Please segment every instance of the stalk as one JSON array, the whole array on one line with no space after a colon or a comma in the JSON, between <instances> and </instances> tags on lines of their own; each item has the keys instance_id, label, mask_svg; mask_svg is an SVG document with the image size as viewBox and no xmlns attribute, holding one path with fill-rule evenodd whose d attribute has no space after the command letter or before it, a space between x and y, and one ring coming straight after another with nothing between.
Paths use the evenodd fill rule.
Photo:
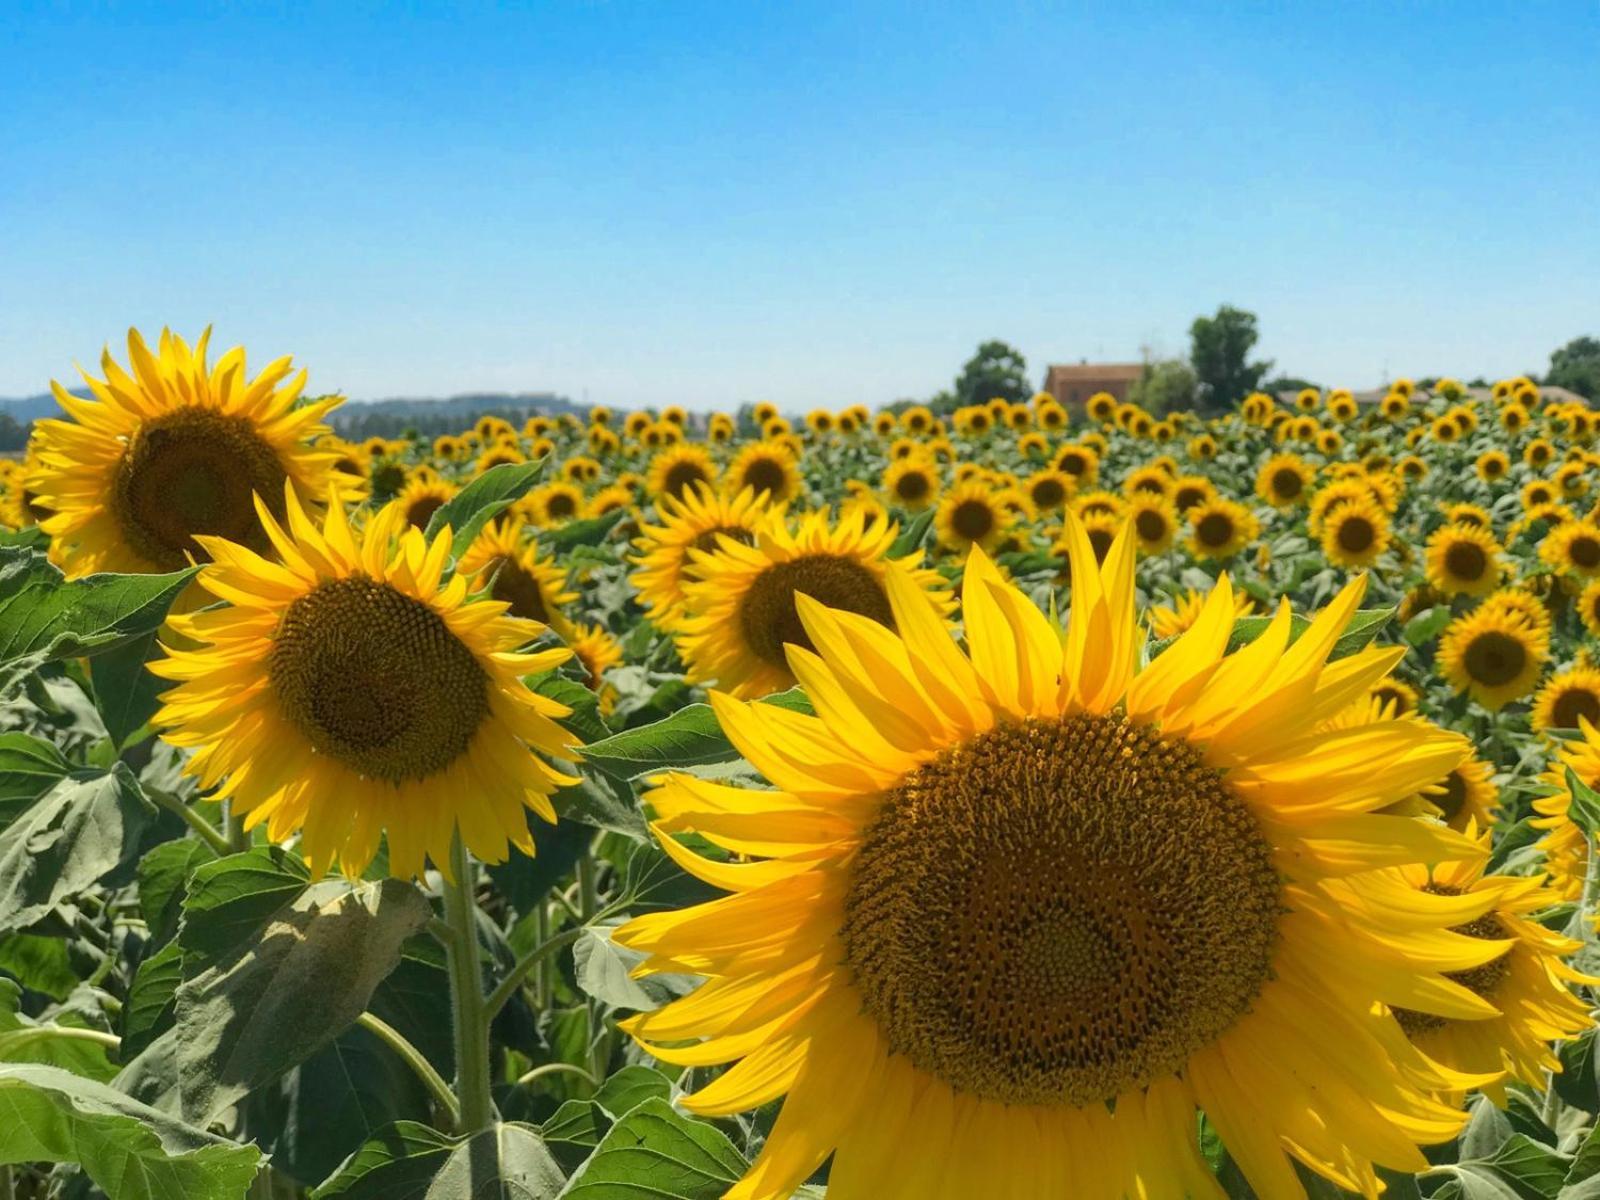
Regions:
<instances>
[{"instance_id":1,"label":"stalk","mask_svg":"<svg viewBox=\"0 0 1600 1200\"><path fill-rule=\"evenodd\" d=\"M472 862L458 832L452 844L450 879L444 886L445 921L450 930L447 952L452 993L452 1009L457 1071L456 1087L462 1133L474 1134L488 1127L494 1120L490 1072L488 1016L486 1012L479 959Z\"/></svg>"}]
</instances>

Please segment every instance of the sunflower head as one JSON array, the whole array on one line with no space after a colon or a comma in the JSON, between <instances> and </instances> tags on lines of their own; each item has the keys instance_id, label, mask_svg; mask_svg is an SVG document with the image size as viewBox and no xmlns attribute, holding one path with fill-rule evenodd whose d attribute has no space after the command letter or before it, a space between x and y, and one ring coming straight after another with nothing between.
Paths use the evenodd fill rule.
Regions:
<instances>
[{"instance_id":1,"label":"sunflower head","mask_svg":"<svg viewBox=\"0 0 1600 1200\"><path fill-rule=\"evenodd\" d=\"M1531 721L1536 730L1561 729L1579 729L1584 722L1600 727L1600 671L1587 667L1579 666L1552 675L1539 690L1534 700Z\"/></svg>"},{"instance_id":2,"label":"sunflower head","mask_svg":"<svg viewBox=\"0 0 1600 1200\"><path fill-rule=\"evenodd\" d=\"M1498 588L1501 578L1500 547L1488 529L1481 525L1459 522L1441 527L1430 536L1426 544L1425 567L1429 584L1443 595L1486 595Z\"/></svg>"},{"instance_id":3,"label":"sunflower head","mask_svg":"<svg viewBox=\"0 0 1600 1200\"><path fill-rule=\"evenodd\" d=\"M563 481L554 481L536 488L516 506L516 510L533 524L542 527L557 527L579 517L584 509L583 491L574 483Z\"/></svg>"},{"instance_id":4,"label":"sunflower head","mask_svg":"<svg viewBox=\"0 0 1600 1200\"><path fill-rule=\"evenodd\" d=\"M177 570L206 555L199 538L220 536L265 554L270 546L254 500L258 494L279 518L286 483L303 503L323 503L328 496L339 452L316 442L328 431L321 421L342 398L327 397L296 406L307 378L285 356L250 379L243 348L228 350L213 367L208 362L209 329L192 348L181 338L164 329L154 354L136 330L129 330L130 374L106 350L102 356L103 380L82 374L92 396L80 399L52 380L52 391L68 418L39 420L30 449L36 463L27 480L42 528L52 536L56 559L70 577L101 571L140 573Z\"/></svg>"},{"instance_id":5,"label":"sunflower head","mask_svg":"<svg viewBox=\"0 0 1600 1200\"><path fill-rule=\"evenodd\" d=\"M1125 512L1140 552L1147 555L1164 553L1171 548L1177 535L1179 519L1171 502L1166 498L1141 492L1131 499Z\"/></svg>"},{"instance_id":6,"label":"sunflower head","mask_svg":"<svg viewBox=\"0 0 1600 1200\"><path fill-rule=\"evenodd\" d=\"M336 860L353 877L365 870L385 833L394 875L420 875L426 858L445 865L456 833L483 860L502 861L510 845L533 852L524 807L555 820L549 794L572 780L539 755L572 758L573 739L554 721L567 709L526 689L521 677L551 668L567 657L567 651L523 652L543 626L509 616L494 601L470 600L465 576L444 577L452 537L446 528L430 544L391 507L357 532L335 503L318 529L286 485L283 527L263 502L257 512L280 560L275 563L238 544L205 538L210 563L199 581L228 606L173 619L175 630L196 649L173 648L151 669L177 683L165 693L156 721L173 744L195 750L184 769L246 816L247 828L264 822L276 842L300 830L302 850L318 875Z\"/></svg>"},{"instance_id":7,"label":"sunflower head","mask_svg":"<svg viewBox=\"0 0 1600 1200\"><path fill-rule=\"evenodd\" d=\"M1031 475L1023 483L1023 490L1034 512L1039 513L1052 513L1061 509L1071 497L1077 486L1075 478L1056 468L1046 468Z\"/></svg>"},{"instance_id":8,"label":"sunflower head","mask_svg":"<svg viewBox=\"0 0 1600 1200\"><path fill-rule=\"evenodd\" d=\"M992 547L1000 542L1014 521L1014 513L1000 502L995 493L982 480L974 479L959 484L945 493L937 509L934 522L940 542L948 548L963 553L973 545Z\"/></svg>"},{"instance_id":9,"label":"sunflower head","mask_svg":"<svg viewBox=\"0 0 1600 1200\"><path fill-rule=\"evenodd\" d=\"M1279 454L1267 460L1257 473L1255 487L1257 496L1275 507L1284 508L1306 503L1309 498L1316 472L1310 465L1294 454Z\"/></svg>"},{"instance_id":10,"label":"sunflower head","mask_svg":"<svg viewBox=\"0 0 1600 1200\"><path fill-rule=\"evenodd\" d=\"M657 524L645 524L634 544L638 552L632 560L639 568L629 577L652 622L664 630L674 629L686 613L686 585L696 574L690 551L712 552L718 549L724 537L746 545L754 544L758 528L771 517L782 521L782 506L771 507L750 488L730 497L702 485L678 499L662 496L656 500Z\"/></svg>"},{"instance_id":11,"label":"sunflower head","mask_svg":"<svg viewBox=\"0 0 1600 1200\"><path fill-rule=\"evenodd\" d=\"M937 502L940 486L938 469L931 463L917 455L893 461L883 474L883 491L894 505L911 512L922 511Z\"/></svg>"},{"instance_id":12,"label":"sunflower head","mask_svg":"<svg viewBox=\"0 0 1600 1200\"><path fill-rule=\"evenodd\" d=\"M699 486L715 484L716 468L706 450L699 445L683 444L660 452L653 458L647 475L649 488L652 494L679 499L686 492Z\"/></svg>"},{"instance_id":13,"label":"sunflower head","mask_svg":"<svg viewBox=\"0 0 1600 1200\"><path fill-rule=\"evenodd\" d=\"M1190 589L1175 597L1171 606L1153 606L1145 616L1153 637L1164 640L1175 637L1192 627L1203 611L1209 594ZM1255 608L1255 602L1247 593L1229 588L1232 599L1232 615L1229 621L1230 629L1233 621L1251 614Z\"/></svg>"},{"instance_id":14,"label":"sunflower head","mask_svg":"<svg viewBox=\"0 0 1600 1200\"><path fill-rule=\"evenodd\" d=\"M1224 498L1216 497L1192 506L1186 513L1190 532L1188 543L1189 552L1197 559L1225 559L1237 554L1253 541L1259 532L1259 521L1246 506Z\"/></svg>"},{"instance_id":15,"label":"sunflower head","mask_svg":"<svg viewBox=\"0 0 1600 1200\"><path fill-rule=\"evenodd\" d=\"M1446 678L1458 692L1467 693L1492 712L1531 693L1538 679L1549 648L1549 626L1532 623L1523 611L1494 603L1492 598L1474 612L1457 618L1446 630L1440 642L1439 660Z\"/></svg>"},{"instance_id":16,"label":"sunflower head","mask_svg":"<svg viewBox=\"0 0 1600 1200\"><path fill-rule=\"evenodd\" d=\"M398 512L406 525L420 531L425 530L435 513L453 498L458 490L455 486L436 477L418 476L407 482L390 505Z\"/></svg>"},{"instance_id":17,"label":"sunflower head","mask_svg":"<svg viewBox=\"0 0 1600 1200\"><path fill-rule=\"evenodd\" d=\"M1566 572L1586 580L1600 578L1600 525L1587 520L1572 520L1558 525L1548 531L1541 542L1539 550L1541 559L1556 570Z\"/></svg>"},{"instance_id":18,"label":"sunflower head","mask_svg":"<svg viewBox=\"0 0 1600 1200\"><path fill-rule=\"evenodd\" d=\"M754 443L741 450L728 467L724 480L726 490L734 496L748 488L769 504L787 504L801 497L802 485L794 456L783 446L766 443Z\"/></svg>"},{"instance_id":19,"label":"sunflower head","mask_svg":"<svg viewBox=\"0 0 1600 1200\"><path fill-rule=\"evenodd\" d=\"M568 586L567 572L540 553L530 528L512 516L489 522L461 556L457 572L473 580L475 589L506 605L511 616L549 626L562 635L569 625L564 610L579 598Z\"/></svg>"}]
</instances>

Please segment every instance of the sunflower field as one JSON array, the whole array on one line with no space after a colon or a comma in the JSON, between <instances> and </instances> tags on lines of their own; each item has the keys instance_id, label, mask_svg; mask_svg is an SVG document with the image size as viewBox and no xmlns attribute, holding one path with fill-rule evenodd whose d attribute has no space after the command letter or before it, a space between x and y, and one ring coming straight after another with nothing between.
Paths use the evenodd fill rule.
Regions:
<instances>
[{"instance_id":1,"label":"sunflower field","mask_svg":"<svg viewBox=\"0 0 1600 1200\"><path fill-rule=\"evenodd\" d=\"M307 376L284 357L252 373L243 350L134 334L34 429L26 455L0 471L0 1200L567 1200L1331 1200L1578 1200L1600 1197L1600 955L1595 922L1600 869L1600 412L1527 381L1251 396L1221 415L1151 414L1102 393L1070 411L1049 395L957 408L612 412L481 420L451 436L346 443L332 431L342 398L302 396Z\"/></svg>"}]
</instances>

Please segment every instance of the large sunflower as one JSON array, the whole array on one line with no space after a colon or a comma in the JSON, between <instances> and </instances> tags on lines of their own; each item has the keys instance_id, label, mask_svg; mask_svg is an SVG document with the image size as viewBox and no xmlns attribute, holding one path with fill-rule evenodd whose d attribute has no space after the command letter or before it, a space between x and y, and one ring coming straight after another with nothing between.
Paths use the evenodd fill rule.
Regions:
<instances>
[{"instance_id":1,"label":"large sunflower","mask_svg":"<svg viewBox=\"0 0 1600 1200\"><path fill-rule=\"evenodd\" d=\"M887 626L894 623L884 579L898 527L884 519L870 519L859 509L841 515L835 525L825 508L802 517L792 532L778 514L760 524L753 546L720 534L714 552L690 548L694 578L683 583L689 614L674 628L691 682L715 681L722 690L738 697L758 697L792 687L796 680L785 648L792 644L811 650L812 640L797 614L797 596L805 595ZM920 552L901 560L921 588L942 593L945 581L936 572L914 565L921 562Z\"/></svg>"},{"instance_id":2,"label":"large sunflower","mask_svg":"<svg viewBox=\"0 0 1600 1200\"><path fill-rule=\"evenodd\" d=\"M1291 1157L1353 1192L1377 1194L1374 1162L1405 1171L1426 1169L1415 1143L1451 1138L1463 1117L1430 1094L1464 1082L1412 1050L1377 1002L1465 1018L1495 1011L1442 973L1481 966L1499 947L1449 932L1477 902L1424 894L1397 911L1370 888L1353 903L1337 880L1391 865L1473 856L1474 844L1436 825L1372 813L1451 768L1462 742L1417 722L1378 721L1330 735L1318 726L1394 665L1400 651L1373 648L1330 665L1326 660L1364 590L1353 582L1292 646L1287 604L1256 643L1227 655L1234 598L1220 581L1200 621L1150 666L1140 671L1132 535L1124 530L1101 569L1079 523L1072 519L1073 617L1064 635L977 550L966 564L964 653L923 591L898 567L885 573L893 626L802 599L797 609L812 646L788 652L817 716L712 695L724 731L777 790L745 790L683 775L662 776L649 796L665 848L688 871L735 894L693 909L642 916L617 932L617 941L647 955L640 969L704 975L699 991L627 1023L648 1052L674 1064L737 1064L683 1101L692 1111L723 1116L788 1096L760 1156L728 1200L779 1200L832 1154L829 1197L844 1200L927 1194L1109 1200L1218 1195L1196 1137L1203 1110L1259 1195L1304 1196ZM704 859L669 835L691 831L748 862Z\"/></svg>"},{"instance_id":3,"label":"large sunflower","mask_svg":"<svg viewBox=\"0 0 1600 1200\"><path fill-rule=\"evenodd\" d=\"M1540 878L1484 874L1485 857L1478 857L1430 866L1411 864L1380 872L1384 887L1402 885L1416 895L1427 894L1474 902L1454 931L1501 948L1492 960L1448 977L1494 1006L1495 1014L1467 1020L1397 1007L1395 1015L1410 1041L1434 1061L1462 1073L1485 1076L1478 1086L1499 1105L1507 1102L1502 1074L1536 1087L1548 1086L1548 1072L1561 1069L1550 1042L1575 1036L1593 1024L1587 1009L1570 988L1573 982L1592 982L1562 961L1582 945L1532 920L1530 915L1553 906L1561 897ZM1354 900L1362 890L1353 880L1348 885ZM1479 844L1484 853L1490 848L1487 832ZM1468 823L1467 836L1476 836L1477 825Z\"/></svg>"},{"instance_id":4,"label":"large sunflower","mask_svg":"<svg viewBox=\"0 0 1600 1200\"><path fill-rule=\"evenodd\" d=\"M1600 671L1584 666L1579 666L1551 675L1535 696L1530 721L1535 730L1560 729L1579 729L1582 720L1600 726Z\"/></svg>"},{"instance_id":5,"label":"large sunflower","mask_svg":"<svg viewBox=\"0 0 1600 1200\"><path fill-rule=\"evenodd\" d=\"M629 577L652 622L662 629L672 630L685 613L685 586L695 575L690 550L711 551L717 549L719 535L753 545L756 531L771 511L781 520L783 505L772 509L751 487L730 498L702 486L677 499L661 496L656 503L659 524L644 524L634 544L639 553L632 560L639 568Z\"/></svg>"},{"instance_id":6,"label":"large sunflower","mask_svg":"<svg viewBox=\"0 0 1600 1200\"><path fill-rule=\"evenodd\" d=\"M1580 521L1574 520L1555 526L1545 536L1540 545L1540 555L1544 562L1558 570L1568 572L1585 579L1600 578L1600 527L1586 520Z\"/></svg>"},{"instance_id":7,"label":"large sunflower","mask_svg":"<svg viewBox=\"0 0 1600 1200\"><path fill-rule=\"evenodd\" d=\"M177 684L166 692L156 722L170 743L195 750L184 770L244 814L247 829L265 822L274 842L301 831L300 847L317 875L337 860L348 876L363 873L386 833L391 874L419 876L427 859L447 870L453 835L486 862L505 860L509 845L533 853L524 807L554 822L550 793L574 781L535 753L570 759L575 740L554 721L569 710L525 688L521 677L551 668L568 657L569 651L520 652L544 627L509 615L494 601L469 601L467 576L442 577L452 539L445 529L430 544L391 507L357 533L334 502L318 530L286 484L283 527L258 500L257 515L281 563L219 538L201 539L212 562L200 575L201 585L228 606L173 619L174 629L200 649L171 648L151 670Z\"/></svg>"},{"instance_id":8,"label":"large sunflower","mask_svg":"<svg viewBox=\"0 0 1600 1200\"><path fill-rule=\"evenodd\" d=\"M567 572L542 555L525 524L509 517L488 523L459 560L459 573L475 577L475 587L488 589L489 598L508 605L508 615L548 625L565 639L570 626L563 610L579 598L568 586Z\"/></svg>"},{"instance_id":9,"label":"large sunflower","mask_svg":"<svg viewBox=\"0 0 1600 1200\"><path fill-rule=\"evenodd\" d=\"M1528 695L1537 683L1549 644L1549 630L1531 622L1521 613L1488 603L1472 613L1456 618L1445 631L1439 646L1439 663L1447 680L1459 692L1468 693L1491 712Z\"/></svg>"},{"instance_id":10,"label":"large sunflower","mask_svg":"<svg viewBox=\"0 0 1600 1200\"><path fill-rule=\"evenodd\" d=\"M72 420L41 419L34 435L38 467L28 480L40 506L52 512L39 523L54 540L54 556L70 577L99 572L145 573L178 570L206 553L196 538L217 535L267 554L269 546L252 497L264 496L270 512L281 518L286 482L303 502L322 503L327 497L339 453L312 443L328 429L320 422L342 399L334 396L295 406L307 377L284 356L249 379L243 347L227 351L214 366L207 365L208 329L191 349L184 340L164 329L154 355L136 329L128 332L130 375L106 351L102 354L103 381L81 372L93 398L80 399L52 380L53 395Z\"/></svg>"},{"instance_id":11,"label":"large sunflower","mask_svg":"<svg viewBox=\"0 0 1600 1200\"><path fill-rule=\"evenodd\" d=\"M1476 524L1453 523L1437 529L1426 541L1425 568L1429 584L1446 596L1487 594L1499 586L1501 575L1500 557L1501 548L1488 528Z\"/></svg>"}]
</instances>

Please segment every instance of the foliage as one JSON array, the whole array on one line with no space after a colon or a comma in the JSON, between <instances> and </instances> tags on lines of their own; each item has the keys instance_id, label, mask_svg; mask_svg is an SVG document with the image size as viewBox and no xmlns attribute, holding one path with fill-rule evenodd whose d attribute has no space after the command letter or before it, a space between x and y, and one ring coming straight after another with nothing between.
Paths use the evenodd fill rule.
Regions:
<instances>
[{"instance_id":1,"label":"foliage","mask_svg":"<svg viewBox=\"0 0 1600 1200\"><path fill-rule=\"evenodd\" d=\"M1273 364L1269 361L1249 361L1249 356L1258 339L1256 315L1224 303L1212 317L1198 316L1190 327L1191 347L1190 360L1198 380L1200 397L1205 407L1215 410L1235 403L1257 388Z\"/></svg>"}]
</instances>

